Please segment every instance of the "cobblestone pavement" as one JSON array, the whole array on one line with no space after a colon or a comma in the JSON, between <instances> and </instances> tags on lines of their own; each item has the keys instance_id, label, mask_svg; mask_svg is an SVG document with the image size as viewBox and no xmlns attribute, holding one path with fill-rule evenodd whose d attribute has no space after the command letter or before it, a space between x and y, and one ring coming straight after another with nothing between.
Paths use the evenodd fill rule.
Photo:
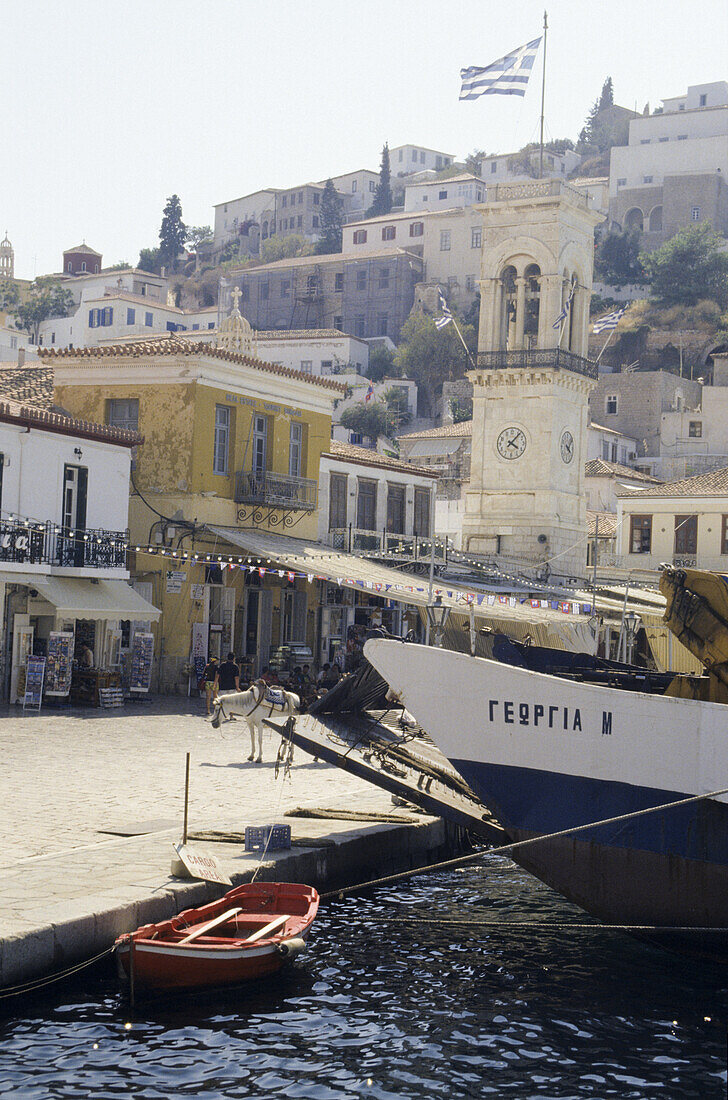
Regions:
<instances>
[{"instance_id":1,"label":"cobblestone pavement","mask_svg":"<svg viewBox=\"0 0 728 1100\"><path fill-rule=\"evenodd\" d=\"M243 831L245 826L282 822L287 809L300 806L392 812L390 795L330 765L315 762L297 748L289 779L275 778L275 758L280 738L270 730L265 736L263 764L248 763L249 737L241 719L212 729L200 700L177 697L133 704L122 711L48 710L32 715L9 709L0 713L0 865L3 905L0 915L0 991L22 981L42 977L109 948L118 935L219 895L222 887L171 876L172 843L181 839L184 801L185 755L191 752L189 830ZM378 823L329 819L290 818L295 847L262 855L237 844L190 838L193 849L218 857L226 873L238 883L259 871L264 877L319 883L367 880L389 870L424 864L449 842L442 821L399 811L397 822Z\"/></svg>"},{"instance_id":2,"label":"cobblestone pavement","mask_svg":"<svg viewBox=\"0 0 728 1100\"><path fill-rule=\"evenodd\" d=\"M246 763L251 744L243 721L225 723L216 731L204 718L204 704L197 699L171 697L128 706L123 710L47 710L32 715L8 708L0 718L0 829L0 868L6 869L41 857L62 856L80 847L113 845L114 839L101 831L155 821L154 833L172 827L171 840L181 835L186 751L191 753L189 830L229 827L241 830L246 826L280 820L284 811L297 805L392 810L390 795L336 768L313 760L297 749L290 779L274 778L274 763L279 739L271 730L265 735L263 764Z\"/></svg>"}]
</instances>

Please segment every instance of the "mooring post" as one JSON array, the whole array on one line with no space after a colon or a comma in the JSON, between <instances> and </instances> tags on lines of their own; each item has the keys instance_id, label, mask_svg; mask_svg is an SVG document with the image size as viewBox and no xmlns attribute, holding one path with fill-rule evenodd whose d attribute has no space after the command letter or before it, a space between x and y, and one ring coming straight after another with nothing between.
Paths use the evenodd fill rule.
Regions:
<instances>
[{"instance_id":1,"label":"mooring post","mask_svg":"<svg viewBox=\"0 0 728 1100\"><path fill-rule=\"evenodd\" d=\"M189 751L186 755L185 785L184 808L183 833L183 845L187 845L188 819L189 782L190 770L190 754Z\"/></svg>"},{"instance_id":2,"label":"mooring post","mask_svg":"<svg viewBox=\"0 0 728 1100\"><path fill-rule=\"evenodd\" d=\"M130 1006L133 1010L135 1006L135 980L134 957L134 941L131 935L129 937L129 994Z\"/></svg>"}]
</instances>

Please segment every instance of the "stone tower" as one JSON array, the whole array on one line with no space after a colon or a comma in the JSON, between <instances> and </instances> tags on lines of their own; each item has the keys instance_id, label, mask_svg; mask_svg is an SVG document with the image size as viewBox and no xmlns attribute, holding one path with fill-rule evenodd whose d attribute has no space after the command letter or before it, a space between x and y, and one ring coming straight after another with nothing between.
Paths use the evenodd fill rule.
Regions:
<instances>
[{"instance_id":1,"label":"stone tower","mask_svg":"<svg viewBox=\"0 0 728 1100\"><path fill-rule=\"evenodd\" d=\"M493 553L542 565L544 574L584 575L586 570L586 510L584 490L588 396L597 379L597 366L586 359L593 262L593 228L601 219L589 209L586 197L560 180L544 180L500 185L488 189L488 203L480 207L484 224L481 272L481 300L477 367L468 374L473 384L472 473L465 500L463 547L475 552Z\"/></svg>"},{"instance_id":2,"label":"stone tower","mask_svg":"<svg viewBox=\"0 0 728 1100\"><path fill-rule=\"evenodd\" d=\"M0 244L0 278L5 278L14 279L14 250L6 232L5 237Z\"/></svg>"}]
</instances>

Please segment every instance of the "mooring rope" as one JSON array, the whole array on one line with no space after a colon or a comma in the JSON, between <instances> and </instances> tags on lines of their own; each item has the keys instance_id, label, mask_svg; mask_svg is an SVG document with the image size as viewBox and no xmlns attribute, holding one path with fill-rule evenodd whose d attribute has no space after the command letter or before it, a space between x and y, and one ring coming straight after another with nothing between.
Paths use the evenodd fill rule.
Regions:
<instances>
[{"instance_id":1,"label":"mooring rope","mask_svg":"<svg viewBox=\"0 0 728 1100\"><path fill-rule=\"evenodd\" d=\"M548 921L499 921L464 918L399 917L387 915L383 918L389 923L428 926L450 926L455 927L470 926L479 929L514 931L563 932L567 931L665 933L728 933L728 927L718 926L673 926L626 924L604 924L598 921L588 922Z\"/></svg>"},{"instance_id":2,"label":"mooring rope","mask_svg":"<svg viewBox=\"0 0 728 1100\"><path fill-rule=\"evenodd\" d=\"M0 999L16 996L38 989L62 980L90 966L114 951L114 946L110 946L91 958L78 963L61 971L9 987L0 990Z\"/></svg>"},{"instance_id":3,"label":"mooring rope","mask_svg":"<svg viewBox=\"0 0 728 1100\"><path fill-rule=\"evenodd\" d=\"M608 818L567 828L563 830L477 851L464 856L367 881L354 886L328 892L321 895L322 900L333 898L342 898L348 894L371 888L398 882L418 874L433 871L445 870L473 862L486 856L510 853L515 849L571 835L603 826L620 823L653 813L687 805L728 794L728 788L715 791Z\"/></svg>"}]
</instances>

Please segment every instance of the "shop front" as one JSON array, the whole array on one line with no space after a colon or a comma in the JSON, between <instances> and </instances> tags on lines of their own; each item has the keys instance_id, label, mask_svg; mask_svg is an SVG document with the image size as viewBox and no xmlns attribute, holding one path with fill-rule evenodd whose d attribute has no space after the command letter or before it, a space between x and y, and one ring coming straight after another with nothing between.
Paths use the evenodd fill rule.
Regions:
<instances>
[{"instance_id":1,"label":"shop front","mask_svg":"<svg viewBox=\"0 0 728 1100\"><path fill-rule=\"evenodd\" d=\"M155 643L149 626L159 618L160 612L124 581L116 580L46 576L37 577L24 586L17 585L9 630L10 668L9 701L22 703L25 697L29 657L43 659L43 697L48 700L78 704L99 705L102 690L115 689L129 694L149 692ZM126 641L126 659L121 645Z\"/></svg>"}]
</instances>

